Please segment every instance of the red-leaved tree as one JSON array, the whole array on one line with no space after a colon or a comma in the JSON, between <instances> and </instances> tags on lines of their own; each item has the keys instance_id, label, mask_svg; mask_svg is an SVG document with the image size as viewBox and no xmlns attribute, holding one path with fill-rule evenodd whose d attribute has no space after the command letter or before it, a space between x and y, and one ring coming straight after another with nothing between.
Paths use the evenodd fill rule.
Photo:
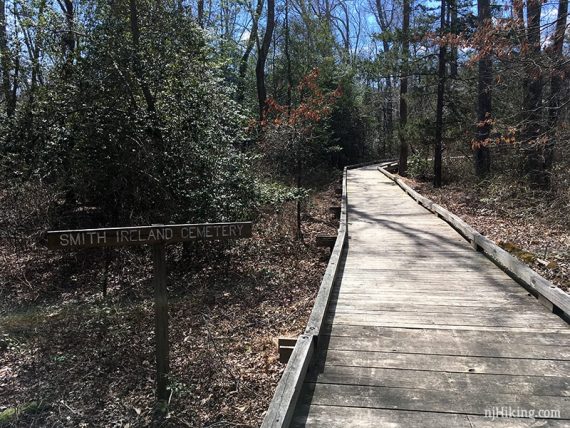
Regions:
<instances>
[{"instance_id":1,"label":"red-leaved tree","mask_svg":"<svg viewBox=\"0 0 570 428\"><path fill-rule=\"evenodd\" d=\"M331 144L327 129L327 123L336 99L341 95L340 87L333 91L325 91L320 87L318 82L319 70L315 68L303 78L293 91L293 99L297 100L297 105L282 105L272 98L267 99L265 119L261 123L263 137L260 146L268 161L279 170L289 174L293 171L296 200L297 229L296 234L298 239L302 239L301 226L301 203L305 193L302 188L303 177L308 166L312 164L319 155L339 149Z\"/></svg>"}]
</instances>

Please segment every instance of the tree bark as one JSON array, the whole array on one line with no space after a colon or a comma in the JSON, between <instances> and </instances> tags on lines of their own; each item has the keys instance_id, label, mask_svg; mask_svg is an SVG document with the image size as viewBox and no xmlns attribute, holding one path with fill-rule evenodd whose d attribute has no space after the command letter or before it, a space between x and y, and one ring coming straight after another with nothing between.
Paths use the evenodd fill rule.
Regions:
<instances>
[{"instance_id":1,"label":"tree bark","mask_svg":"<svg viewBox=\"0 0 570 428\"><path fill-rule=\"evenodd\" d=\"M76 41L74 31L74 24L75 14L73 0L58 0L61 9L65 16L66 23L67 27L67 32L63 36L63 43L64 53L66 57L75 51Z\"/></svg>"},{"instance_id":2,"label":"tree bark","mask_svg":"<svg viewBox=\"0 0 570 428\"><path fill-rule=\"evenodd\" d=\"M558 122L561 99L562 84L564 80L564 72L561 65L563 61L563 45L567 22L568 8L568 0L559 0L558 10L554 38L554 42L552 46L550 54L553 64L553 69L550 78L550 90L551 94L549 102L549 127L554 128Z\"/></svg>"},{"instance_id":3,"label":"tree bark","mask_svg":"<svg viewBox=\"0 0 570 428\"><path fill-rule=\"evenodd\" d=\"M12 68L11 56L8 45L8 39L5 4L5 0L0 0L0 64L2 68L2 92L5 104L5 110L7 117L12 117L15 110L15 100L12 99L12 85L10 75Z\"/></svg>"},{"instance_id":4,"label":"tree bark","mask_svg":"<svg viewBox=\"0 0 570 428\"><path fill-rule=\"evenodd\" d=\"M204 28L204 0L198 0L197 5L197 18L198 24L200 28Z\"/></svg>"},{"instance_id":5,"label":"tree bark","mask_svg":"<svg viewBox=\"0 0 570 428\"><path fill-rule=\"evenodd\" d=\"M268 0L268 6L266 30L258 54L256 69L256 80L259 111L259 118L261 122L265 119L265 114L267 95L265 83L265 66L268 55L275 24L275 0Z\"/></svg>"},{"instance_id":6,"label":"tree bark","mask_svg":"<svg viewBox=\"0 0 570 428\"><path fill-rule=\"evenodd\" d=\"M550 55L552 62L552 69L550 75L550 93L548 109L548 118L549 140L544 152L544 162L546 171L553 167L554 159L554 154L557 142L556 139L556 132L559 121L560 110L562 101L561 96L563 88L563 83L566 76L562 63L564 62L563 51L564 36L566 30L568 10L568 0L559 0L556 24L554 38L554 42L551 48Z\"/></svg>"},{"instance_id":7,"label":"tree bark","mask_svg":"<svg viewBox=\"0 0 570 428\"><path fill-rule=\"evenodd\" d=\"M400 105L399 138L400 142L399 161L399 173L402 177L407 175L408 149L408 144L406 138L406 129L408 114L407 102L408 82L408 75L409 39L410 0L403 0L403 14L402 37L402 64L400 82Z\"/></svg>"},{"instance_id":8,"label":"tree bark","mask_svg":"<svg viewBox=\"0 0 570 428\"><path fill-rule=\"evenodd\" d=\"M393 101L392 80L390 74L386 78L386 121L385 119L386 127L386 144L390 146L390 150L392 150L393 132ZM390 29L394 12L392 10L392 16L388 17L382 0L377 0L375 1L377 13L377 22L383 32L390 32ZM384 37L382 40L384 54L388 55L391 48L389 42Z\"/></svg>"},{"instance_id":9,"label":"tree bark","mask_svg":"<svg viewBox=\"0 0 570 428\"><path fill-rule=\"evenodd\" d=\"M455 35L459 35L458 22L458 0L451 0L449 4L450 16L451 32ZM451 49L450 74L450 78L453 79L457 78L458 74L458 60L459 56L458 52L458 48L456 44L454 44Z\"/></svg>"},{"instance_id":10,"label":"tree bark","mask_svg":"<svg viewBox=\"0 0 570 428\"><path fill-rule=\"evenodd\" d=\"M477 143L474 152L476 175L481 178L487 175L490 171L490 152L487 144L491 129L492 95L492 86L493 80L492 61L487 53L478 60L478 95L477 124L476 139ZM478 0L478 17L479 31L486 31L486 28L491 25L491 19L490 0Z\"/></svg>"},{"instance_id":11,"label":"tree bark","mask_svg":"<svg viewBox=\"0 0 570 428\"><path fill-rule=\"evenodd\" d=\"M436 117L435 139L434 162L434 186L439 188L442 184L442 155L443 123L444 96L445 92L446 66L446 47L442 40L439 48L438 61L438 81L437 94ZM445 32L446 22L446 0L441 0L441 13L440 17L441 35L443 36Z\"/></svg>"},{"instance_id":12,"label":"tree bark","mask_svg":"<svg viewBox=\"0 0 570 428\"><path fill-rule=\"evenodd\" d=\"M285 43L284 50L286 61L286 67L287 89L287 99L286 99L288 114L289 115L291 114L292 102L292 73L290 51L289 47L290 43L289 11L289 0L285 0ZM300 214L298 217L300 218Z\"/></svg>"},{"instance_id":13,"label":"tree bark","mask_svg":"<svg viewBox=\"0 0 570 428\"><path fill-rule=\"evenodd\" d=\"M563 71L561 65L563 59L562 52L562 48L564 44L564 34L566 30L566 23L568 19L568 0L560 0L558 4L558 15L556 21L556 28L554 32L554 42L550 53L553 64L553 69L550 78L550 99L548 113L549 127L551 128L557 125L560 111L562 84L564 80Z\"/></svg>"},{"instance_id":14,"label":"tree bark","mask_svg":"<svg viewBox=\"0 0 570 428\"><path fill-rule=\"evenodd\" d=\"M74 55L76 47L76 39L74 31L74 27L75 13L73 0L58 0L58 3L61 10L65 17L67 31L62 34L62 48L64 61L63 72L64 79L69 77L71 73L74 59Z\"/></svg>"},{"instance_id":15,"label":"tree bark","mask_svg":"<svg viewBox=\"0 0 570 428\"><path fill-rule=\"evenodd\" d=\"M257 6L252 19L252 27L245 50L241 58L238 73L239 80L237 94L237 98L239 102L242 102L244 98L245 84L246 75L248 66L249 58L254 47L258 34L258 24L263 8L264 0L258 0Z\"/></svg>"},{"instance_id":16,"label":"tree bark","mask_svg":"<svg viewBox=\"0 0 570 428\"><path fill-rule=\"evenodd\" d=\"M526 70L524 108L524 115L523 138L526 144L527 152L527 164L526 168L532 183L540 187L546 187L548 184L548 178L546 173L543 152L541 145L537 140L541 133L542 107L542 72L539 63L541 53L540 34L541 8L542 4L542 0L528 0L527 7L527 34L528 52Z\"/></svg>"},{"instance_id":17,"label":"tree bark","mask_svg":"<svg viewBox=\"0 0 570 428\"><path fill-rule=\"evenodd\" d=\"M41 80L41 71L40 56L42 48L43 34L44 27L40 26L37 27L35 34L35 42L31 42L31 35L30 40L29 47L31 67L29 99L29 106L30 112L35 101L35 97L38 84ZM44 13L46 5L46 0L39 1L38 10L38 20L39 22Z\"/></svg>"}]
</instances>

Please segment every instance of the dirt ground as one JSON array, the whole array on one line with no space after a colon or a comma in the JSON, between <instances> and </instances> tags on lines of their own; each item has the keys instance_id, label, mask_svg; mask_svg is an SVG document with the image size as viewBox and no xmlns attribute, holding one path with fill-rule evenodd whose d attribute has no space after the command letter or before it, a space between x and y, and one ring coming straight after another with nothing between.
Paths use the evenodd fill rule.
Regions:
<instances>
[{"instance_id":1,"label":"dirt ground","mask_svg":"<svg viewBox=\"0 0 570 428\"><path fill-rule=\"evenodd\" d=\"M319 233L336 234L337 224L327 208L340 204L332 183L329 188L313 195L303 217L304 243L294 240L294 205L286 203L280 210L263 213L254 226L253 238L231 244L212 243L183 250L181 245L169 246L169 290L171 390L169 412L165 419L154 418L154 318L149 249L113 250L105 276L106 257L101 250L85 250L73 254L52 252L34 245L19 249L4 241L0 249L0 425L35 427L165 426L212 427L259 426L284 367L277 359L276 337L299 335L304 328L328 260L329 249L315 248L315 236ZM101 294L106 281L107 297Z\"/></svg>"}]
</instances>

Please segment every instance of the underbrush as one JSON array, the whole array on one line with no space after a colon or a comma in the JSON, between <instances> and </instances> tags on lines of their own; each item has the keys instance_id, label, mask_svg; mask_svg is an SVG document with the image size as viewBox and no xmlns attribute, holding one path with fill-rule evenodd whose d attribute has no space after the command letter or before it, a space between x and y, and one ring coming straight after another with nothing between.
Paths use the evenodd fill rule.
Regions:
<instances>
[{"instance_id":1,"label":"underbrush","mask_svg":"<svg viewBox=\"0 0 570 428\"><path fill-rule=\"evenodd\" d=\"M304 242L295 240L295 203L285 200L261 210L250 239L231 243L213 242L168 246L170 338L171 349L170 410L167 419L156 419L154 412L154 308L149 250L143 247L111 250L89 249L73 252L46 251L40 235L17 241L4 239L0 241L1 266L0 347L0 412L8 417L10 426L177 426L259 426L284 366L278 362L275 340L278 336L296 336L303 330L328 259L328 250L314 247L314 238L318 233L335 234L338 225L327 209L339 203L333 183L325 190L310 194L303 213ZM29 222L29 230L45 230L49 222Z\"/></svg>"}]
</instances>

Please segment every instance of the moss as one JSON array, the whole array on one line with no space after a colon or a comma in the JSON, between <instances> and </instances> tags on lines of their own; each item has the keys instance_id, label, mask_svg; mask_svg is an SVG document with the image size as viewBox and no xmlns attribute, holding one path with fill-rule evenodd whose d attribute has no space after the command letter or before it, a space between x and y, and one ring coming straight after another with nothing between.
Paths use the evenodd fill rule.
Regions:
<instances>
[{"instance_id":1,"label":"moss","mask_svg":"<svg viewBox=\"0 0 570 428\"><path fill-rule=\"evenodd\" d=\"M527 251L519 247L515 244L511 242L507 242L501 241L503 242L499 242L499 246L515 256L525 263L527 264L531 264L535 262L537 258L534 254Z\"/></svg>"},{"instance_id":2,"label":"moss","mask_svg":"<svg viewBox=\"0 0 570 428\"><path fill-rule=\"evenodd\" d=\"M22 415L36 413L40 411L43 407L42 404L34 401L26 404L15 407L8 408L0 413L0 426L5 426L15 421L15 419Z\"/></svg>"}]
</instances>

